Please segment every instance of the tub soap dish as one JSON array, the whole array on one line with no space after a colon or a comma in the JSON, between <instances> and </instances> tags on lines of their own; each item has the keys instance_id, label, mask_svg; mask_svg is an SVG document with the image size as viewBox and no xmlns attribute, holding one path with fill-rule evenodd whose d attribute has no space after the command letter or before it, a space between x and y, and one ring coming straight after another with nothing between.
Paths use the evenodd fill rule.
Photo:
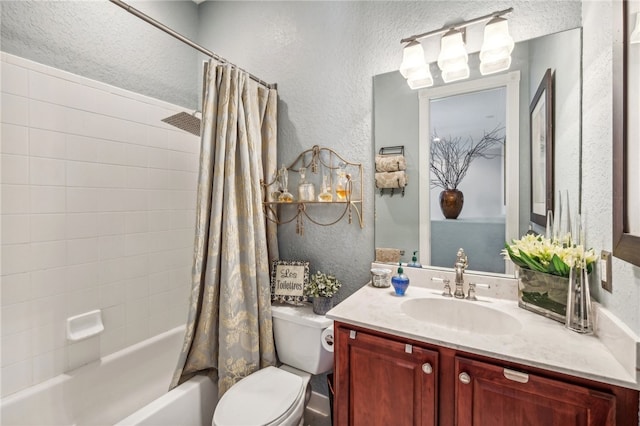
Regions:
<instances>
[{"instance_id":1,"label":"tub soap dish","mask_svg":"<svg viewBox=\"0 0 640 426\"><path fill-rule=\"evenodd\" d=\"M104 327L101 316L101 310L95 310L67 318L66 336L69 341L78 341L100 334L104 329Z\"/></svg>"}]
</instances>

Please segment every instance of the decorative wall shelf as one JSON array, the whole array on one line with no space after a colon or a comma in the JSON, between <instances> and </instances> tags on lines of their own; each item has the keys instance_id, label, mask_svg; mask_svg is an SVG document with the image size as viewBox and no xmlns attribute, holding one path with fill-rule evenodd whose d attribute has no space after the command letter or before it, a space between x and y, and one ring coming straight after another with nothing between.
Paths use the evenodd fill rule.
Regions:
<instances>
[{"instance_id":1,"label":"decorative wall shelf","mask_svg":"<svg viewBox=\"0 0 640 426\"><path fill-rule=\"evenodd\" d=\"M330 148L324 148L316 145L303 152L288 166L282 166L273 181L268 183L262 182L264 215L270 220L278 224L285 224L297 220L296 232L302 236L304 232L304 217L316 225L329 226L336 224L346 216L350 224L353 220L353 215L357 218L361 228L364 227L362 212L363 208L363 164L349 161ZM298 191L301 180L312 184L314 189L310 192L302 190L302 195ZM323 194L331 193L331 201L318 201L325 183L328 189ZM336 212L331 219L320 220L320 207L326 215ZM289 193L286 197L282 196L285 190ZM338 198L338 193L343 194L342 198ZM283 200L292 198L292 202ZM306 194L306 198L300 198Z\"/></svg>"}]
</instances>

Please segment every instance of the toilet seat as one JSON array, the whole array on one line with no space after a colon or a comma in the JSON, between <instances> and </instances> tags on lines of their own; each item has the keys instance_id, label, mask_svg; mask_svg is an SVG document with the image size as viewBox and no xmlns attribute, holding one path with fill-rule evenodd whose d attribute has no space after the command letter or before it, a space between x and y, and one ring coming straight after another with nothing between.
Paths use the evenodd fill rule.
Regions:
<instances>
[{"instance_id":1,"label":"toilet seat","mask_svg":"<svg viewBox=\"0 0 640 426\"><path fill-rule=\"evenodd\" d=\"M216 426L236 426L243 425L262 426L277 424L298 408L300 400L304 399L305 388L303 379L295 374L270 366L256 372L239 381L226 392L216 406L212 424Z\"/></svg>"}]
</instances>

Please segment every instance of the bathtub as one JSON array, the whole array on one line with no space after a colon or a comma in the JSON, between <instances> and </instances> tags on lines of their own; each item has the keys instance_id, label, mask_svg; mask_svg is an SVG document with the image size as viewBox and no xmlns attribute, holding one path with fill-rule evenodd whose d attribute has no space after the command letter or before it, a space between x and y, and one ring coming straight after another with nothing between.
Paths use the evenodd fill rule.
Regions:
<instances>
[{"instance_id":1,"label":"bathtub","mask_svg":"<svg viewBox=\"0 0 640 426\"><path fill-rule=\"evenodd\" d=\"M197 376L169 392L167 390L173 373L184 334L183 325L107 356L98 361L79 368L32 387L3 398L0 409L0 422L3 426L24 425L42 426L65 425L176 425L191 426L210 425L217 398L217 390L215 384L205 376Z\"/></svg>"}]
</instances>

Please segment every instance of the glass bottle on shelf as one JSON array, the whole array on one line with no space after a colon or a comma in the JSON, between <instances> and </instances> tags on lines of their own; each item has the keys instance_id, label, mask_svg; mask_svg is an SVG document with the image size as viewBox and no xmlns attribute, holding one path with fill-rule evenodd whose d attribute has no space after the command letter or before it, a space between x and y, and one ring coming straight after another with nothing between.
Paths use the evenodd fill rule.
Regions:
<instances>
[{"instance_id":1,"label":"glass bottle on shelf","mask_svg":"<svg viewBox=\"0 0 640 426\"><path fill-rule=\"evenodd\" d=\"M344 201L348 199L350 194L350 176L346 172L346 163L340 161L339 166L338 174L338 178L336 186L336 193L338 201Z\"/></svg>"},{"instance_id":2,"label":"glass bottle on shelf","mask_svg":"<svg viewBox=\"0 0 640 426\"><path fill-rule=\"evenodd\" d=\"M315 186L311 183L306 181L306 168L302 166L299 170L300 176L300 180L298 188L299 201L315 201Z\"/></svg>"},{"instance_id":3,"label":"glass bottle on shelf","mask_svg":"<svg viewBox=\"0 0 640 426\"><path fill-rule=\"evenodd\" d=\"M333 200L333 196L331 192L330 176L324 174L323 170L322 181L321 191L318 197L318 201L325 202L332 202Z\"/></svg>"},{"instance_id":4,"label":"glass bottle on shelf","mask_svg":"<svg viewBox=\"0 0 640 426\"><path fill-rule=\"evenodd\" d=\"M288 172L287 168L283 165L278 173L278 180L280 187L280 194L278 197L278 202L289 202L287 203L293 202L293 195L288 192Z\"/></svg>"},{"instance_id":5,"label":"glass bottle on shelf","mask_svg":"<svg viewBox=\"0 0 640 426\"><path fill-rule=\"evenodd\" d=\"M271 202L274 201L278 201L281 193L280 182L280 170L276 168L275 175L275 179L273 185L274 187L272 192L270 192L267 201Z\"/></svg>"}]
</instances>

